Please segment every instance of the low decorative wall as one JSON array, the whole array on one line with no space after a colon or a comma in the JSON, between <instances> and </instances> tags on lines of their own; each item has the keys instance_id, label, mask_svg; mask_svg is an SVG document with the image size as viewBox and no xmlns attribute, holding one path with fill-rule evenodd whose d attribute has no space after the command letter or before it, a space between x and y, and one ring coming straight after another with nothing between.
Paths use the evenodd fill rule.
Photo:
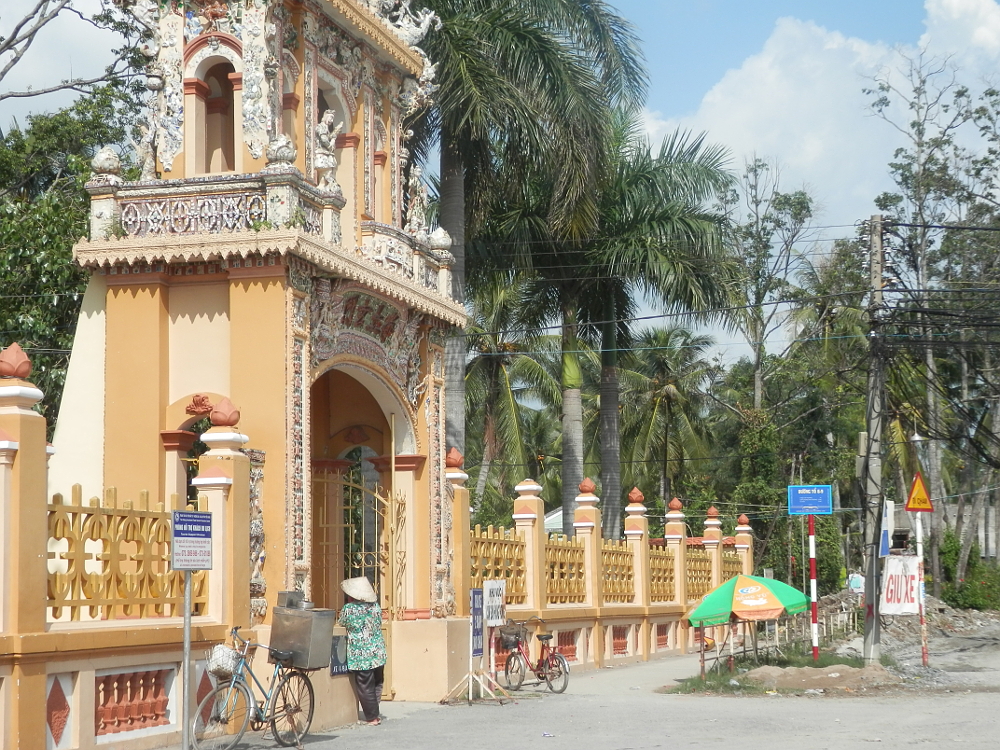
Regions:
<instances>
[{"instance_id":1,"label":"low decorative wall","mask_svg":"<svg viewBox=\"0 0 1000 750\"><path fill-rule=\"evenodd\" d=\"M692 648L692 634L682 617L698 600L722 582L752 569L752 541L747 516L739 516L736 537L722 538L720 514L712 507L708 512L703 537L688 537L682 504L676 498L669 503L664 539L650 541L642 493L633 489L626 511L624 540L601 539L601 516L593 482L587 478L580 486L573 537L545 533L541 488L533 479L519 484L514 502L515 529L474 527L465 542L456 529L456 553L464 544L471 554L456 557L456 566L468 565L468 577L459 570L459 580L468 580L471 588L480 587L485 580L507 580L507 615L515 620L542 619L528 624L533 633L553 632L557 649L573 663L584 668L680 653ZM455 503L469 502L462 473L449 477L456 487ZM507 653L496 640L496 664L501 670Z\"/></svg>"}]
</instances>

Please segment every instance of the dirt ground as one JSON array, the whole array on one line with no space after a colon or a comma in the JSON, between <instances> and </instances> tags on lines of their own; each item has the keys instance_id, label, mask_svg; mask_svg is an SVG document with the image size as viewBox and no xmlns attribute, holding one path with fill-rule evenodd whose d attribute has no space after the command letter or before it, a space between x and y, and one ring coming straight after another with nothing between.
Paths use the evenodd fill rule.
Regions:
<instances>
[{"instance_id":1,"label":"dirt ground","mask_svg":"<svg viewBox=\"0 0 1000 750\"><path fill-rule=\"evenodd\" d=\"M922 667L919 618L915 616L883 618L881 622L881 652L889 658L887 667L874 666L861 669L838 665L822 669L761 667L738 677L768 689L795 690L832 695L870 692L880 694L896 692L949 693L1000 691L1000 613L957 610L931 597L927 604L927 624L930 667ZM836 644L840 655L861 657L863 646L862 637L849 637ZM832 610L853 604L847 594L826 598L821 604L822 608Z\"/></svg>"}]
</instances>

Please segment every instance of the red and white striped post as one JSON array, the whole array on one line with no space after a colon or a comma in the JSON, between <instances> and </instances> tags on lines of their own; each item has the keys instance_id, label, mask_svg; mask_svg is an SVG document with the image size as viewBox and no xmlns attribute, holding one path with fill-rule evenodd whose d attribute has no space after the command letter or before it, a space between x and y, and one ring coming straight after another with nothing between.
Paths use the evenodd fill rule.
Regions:
<instances>
[{"instance_id":1,"label":"red and white striped post","mask_svg":"<svg viewBox=\"0 0 1000 750\"><path fill-rule=\"evenodd\" d=\"M808 517L809 551L811 602L811 627L813 660L818 663L819 655L818 622L817 585L816 551L815 538L815 516L811 514Z\"/></svg>"}]
</instances>

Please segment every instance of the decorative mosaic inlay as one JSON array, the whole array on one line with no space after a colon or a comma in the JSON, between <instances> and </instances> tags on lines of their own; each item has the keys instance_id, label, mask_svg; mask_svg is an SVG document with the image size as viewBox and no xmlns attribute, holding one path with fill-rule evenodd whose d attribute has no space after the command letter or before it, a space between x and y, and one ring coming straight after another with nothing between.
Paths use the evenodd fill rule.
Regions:
<instances>
[{"instance_id":1,"label":"decorative mosaic inlay","mask_svg":"<svg viewBox=\"0 0 1000 750\"><path fill-rule=\"evenodd\" d=\"M201 196L186 198L173 198L126 201L121 202L121 224L124 231L131 236L166 234L216 233L224 231L243 231L266 219L266 204L264 193L234 193Z\"/></svg>"},{"instance_id":2,"label":"decorative mosaic inlay","mask_svg":"<svg viewBox=\"0 0 1000 750\"><path fill-rule=\"evenodd\" d=\"M420 374L421 360L419 352L420 328L425 321L425 316L389 301L353 287L348 283L317 277L310 310L312 355L311 364L315 366L339 353L351 353L370 360L386 370L415 406L425 387L425 383Z\"/></svg>"},{"instance_id":3,"label":"decorative mosaic inlay","mask_svg":"<svg viewBox=\"0 0 1000 750\"><path fill-rule=\"evenodd\" d=\"M303 444L304 430L304 395L306 343L303 339L296 337L292 339L290 396L291 400L289 453L290 454L289 493L288 497L289 507L288 517L292 532L292 554L294 563L299 564L306 562L304 533L305 529L305 518L304 514L305 500L304 486L305 478L305 464Z\"/></svg>"}]
</instances>

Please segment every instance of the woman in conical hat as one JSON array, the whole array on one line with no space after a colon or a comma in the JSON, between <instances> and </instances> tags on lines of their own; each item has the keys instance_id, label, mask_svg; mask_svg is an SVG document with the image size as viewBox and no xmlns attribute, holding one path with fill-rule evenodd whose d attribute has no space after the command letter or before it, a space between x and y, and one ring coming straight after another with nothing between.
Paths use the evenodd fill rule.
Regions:
<instances>
[{"instance_id":1,"label":"woman in conical hat","mask_svg":"<svg viewBox=\"0 0 1000 750\"><path fill-rule=\"evenodd\" d=\"M347 630L348 638L347 660L349 671L352 675L357 699L361 705L367 725L376 725L380 724L379 701L383 686L386 649L382 631L382 612L378 602L378 596L367 576L361 576L344 580L341 587L348 599L339 616L339 622Z\"/></svg>"}]
</instances>

